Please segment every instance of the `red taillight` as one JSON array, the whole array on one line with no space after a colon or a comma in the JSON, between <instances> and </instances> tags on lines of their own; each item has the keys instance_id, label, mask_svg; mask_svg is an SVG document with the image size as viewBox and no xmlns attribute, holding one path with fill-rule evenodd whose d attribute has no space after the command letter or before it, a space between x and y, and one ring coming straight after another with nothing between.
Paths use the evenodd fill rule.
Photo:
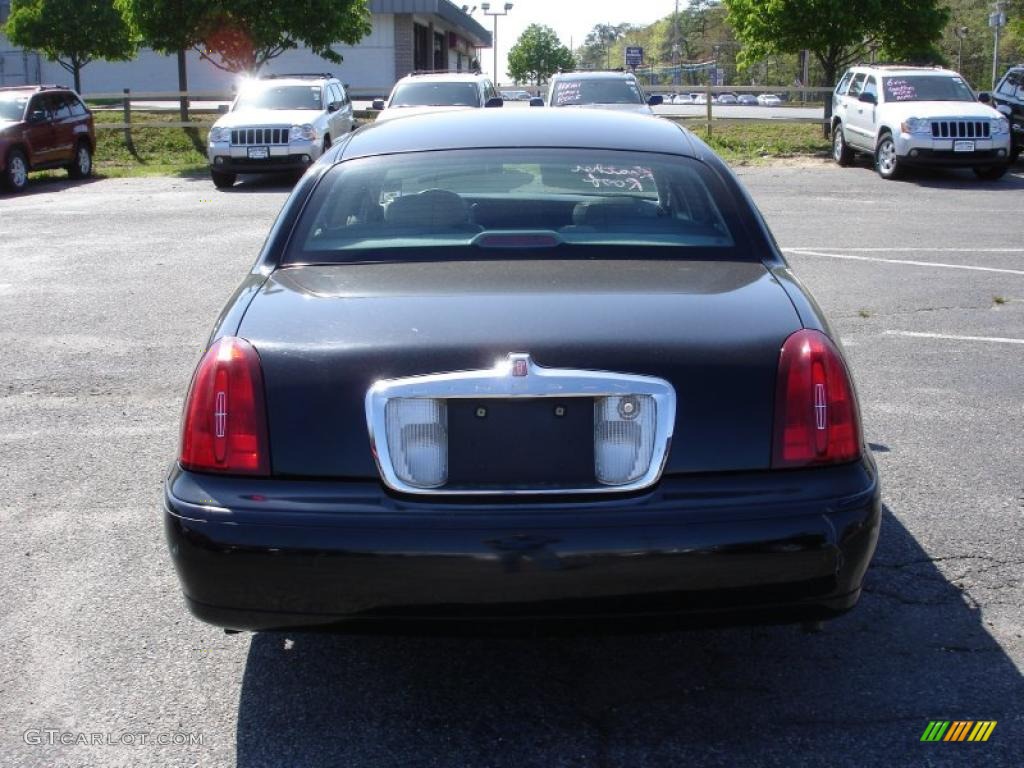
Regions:
<instances>
[{"instance_id":1,"label":"red taillight","mask_svg":"<svg viewBox=\"0 0 1024 768\"><path fill-rule=\"evenodd\" d=\"M847 369L835 346L825 334L812 330L801 330L788 337L781 350L777 380L772 468L788 468L847 462L859 459L861 440L857 402Z\"/></svg>"},{"instance_id":2,"label":"red taillight","mask_svg":"<svg viewBox=\"0 0 1024 768\"><path fill-rule=\"evenodd\" d=\"M258 354L251 344L241 338L223 337L213 344L199 363L185 404L179 462L183 468L195 471L269 476L270 468L262 373Z\"/></svg>"}]
</instances>

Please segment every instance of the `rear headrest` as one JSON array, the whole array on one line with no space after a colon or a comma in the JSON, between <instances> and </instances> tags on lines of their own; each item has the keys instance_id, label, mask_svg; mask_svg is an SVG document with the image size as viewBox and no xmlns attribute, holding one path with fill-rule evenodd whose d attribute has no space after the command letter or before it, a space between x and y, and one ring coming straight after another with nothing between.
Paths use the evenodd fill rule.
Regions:
<instances>
[{"instance_id":1,"label":"rear headrest","mask_svg":"<svg viewBox=\"0 0 1024 768\"><path fill-rule=\"evenodd\" d=\"M573 211L573 224L578 225L598 226L631 222L640 217L636 203L631 200L615 199L610 201L594 202L585 202L577 204Z\"/></svg>"},{"instance_id":2,"label":"rear headrest","mask_svg":"<svg viewBox=\"0 0 1024 768\"><path fill-rule=\"evenodd\" d=\"M469 223L469 209L464 200L458 195L447 190L431 189L420 193L396 198L387 206L385 214L385 223L400 227L417 227L434 230L451 228Z\"/></svg>"}]
</instances>

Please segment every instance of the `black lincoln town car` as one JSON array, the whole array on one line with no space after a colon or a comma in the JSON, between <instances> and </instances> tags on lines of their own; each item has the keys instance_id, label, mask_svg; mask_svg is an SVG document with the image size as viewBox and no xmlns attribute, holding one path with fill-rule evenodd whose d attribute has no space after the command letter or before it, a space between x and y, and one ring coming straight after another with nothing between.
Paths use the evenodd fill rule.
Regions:
<instances>
[{"instance_id":1,"label":"black lincoln town car","mask_svg":"<svg viewBox=\"0 0 1024 768\"><path fill-rule=\"evenodd\" d=\"M815 302L796 280L746 191L707 146L671 121L599 111L482 110L474 114L435 114L368 127L342 140L300 181L277 219L250 274L224 308L192 379L184 408L180 451L165 485L165 530L189 608L200 619L236 631L312 626L353 631L388 626L513 626L515 620L577 626L590 622L817 622L853 608L877 541L880 517L879 477L862 435L856 392L840 347Z\"/></svg>"}]
</instances>

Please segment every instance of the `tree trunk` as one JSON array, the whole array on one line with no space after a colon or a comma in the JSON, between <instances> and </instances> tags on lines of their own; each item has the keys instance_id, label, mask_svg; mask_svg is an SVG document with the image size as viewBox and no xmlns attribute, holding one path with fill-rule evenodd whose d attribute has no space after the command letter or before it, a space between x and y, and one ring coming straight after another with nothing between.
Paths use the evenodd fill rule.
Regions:
<instances>
[{"instance_id":1,"label":"tree trunk","mask_svg":"<svg viewBox=\"0 0 1024 768\"><path fill-rule=\"evenodd\" d=\"M187 72L186 51L182 49L177 52L178 76L178 87L180 92L187 92L188 88ZM183 95L179 99L180 111L180 122L189 122L189 102L188 97Z\"/></svg>"},{"instance_id":2,"label":"tree trunk","mask_svg":"<svg viewBox=\"0 0 1024 768\"><path fill-rule=\"evenodd\" d=\"M74 88L77 94L81 94L81 75L80 75L82 66L75 60L73 63L73 70Z\"/></svg>"}]
</instances>

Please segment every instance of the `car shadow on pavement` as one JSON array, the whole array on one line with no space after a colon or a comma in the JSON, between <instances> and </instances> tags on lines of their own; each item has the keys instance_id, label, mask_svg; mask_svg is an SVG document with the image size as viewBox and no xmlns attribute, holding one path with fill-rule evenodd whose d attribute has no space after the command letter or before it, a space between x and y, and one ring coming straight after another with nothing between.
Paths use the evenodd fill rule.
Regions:
<instances>
[{"instance_id":1,"label":"car shadow on pavement","mask_svg":"<svg viewBox=\"0 0 1024 768\"><path fill-rule=\"evenodd\" d=\"M235 194L249 192L291 192L300 177L300 174L293 175L292 174L252 174L240 175L233 186L215 190L219 193ZM206 180L212 187L212 183L207 175Z\"/></svg>"},{"instance_id":2,"label":"car shadow on pavement","mask_svg":"<svg viewBox=\"0 0 1024 768\"><path fill-rule=\"evenodd\" d=\"M86 178L78 179L73 179L65 175L47 176L30 176L29 181L24 190L18 193L12 193L0 186L0 199L17 199L37 194L58 192L74 188L91 185L103 179L102 175L98 174Z\"/></svg>"},{"instance_id":3,"label":"car shadow on pavement","mask_svg":"<svg viewBox=\"0 0 1024 768\"><path fill-rule=\"evenodd\" d=\"M528 638L411 638L263 632L252 637L240 698L237 728L237 765L465 766L646 765L873 765L962 763L973 758L990 765L1016 765L1024 745L1024 677L986 629L986 613L963 587L984 573L1013 580L1014 567L979 554L941 558L944 575L892 513L885 508L880 545L858 608L813 635L792 626L742 628L657 634ZM983 744L921 743L925 727L935 720L997 720L991 739Z\"/></svg>"}]
</instances>

